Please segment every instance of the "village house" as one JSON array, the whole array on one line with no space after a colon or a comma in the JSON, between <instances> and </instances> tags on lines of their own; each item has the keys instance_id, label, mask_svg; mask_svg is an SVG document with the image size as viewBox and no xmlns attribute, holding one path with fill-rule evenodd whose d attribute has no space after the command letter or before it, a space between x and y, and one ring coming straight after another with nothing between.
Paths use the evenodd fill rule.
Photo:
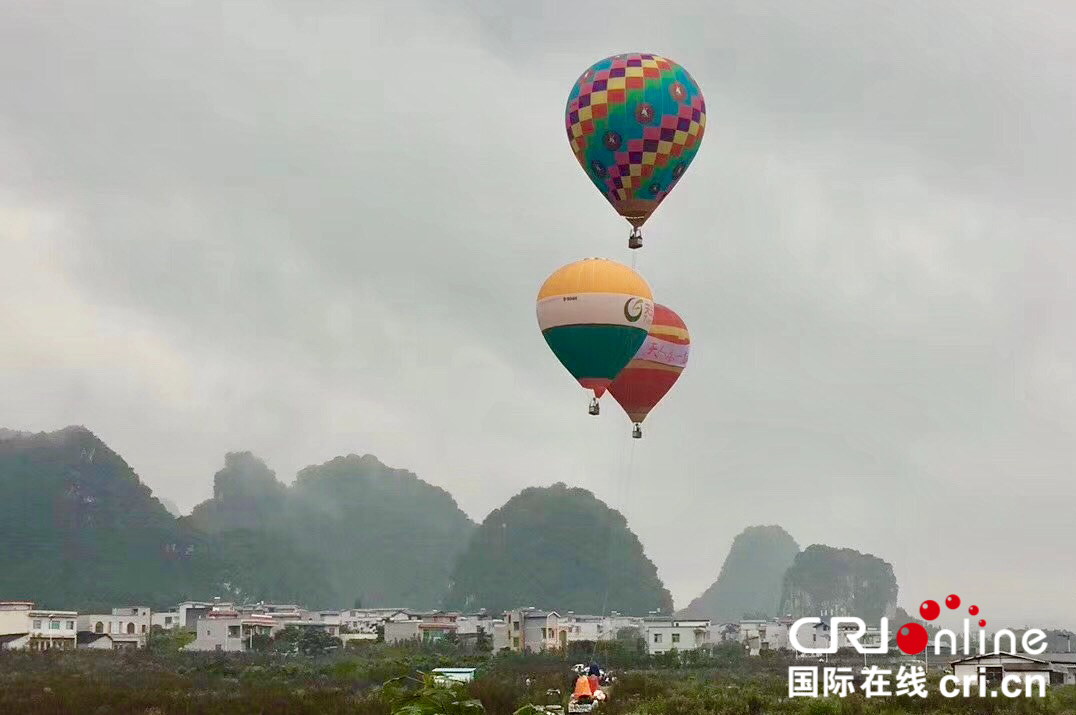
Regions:
<instances>
[{"instance_id":1,"label":"village house","mask_svg":"<svg viewBox=\"0 0 1076 715\"><path fill-rule=\"evenodd\" d=\"M1 601L0 606L0 649L26 649L36 651L54 649L76 649L77 622L78 614L74 611L34 609L34 603L29 601Z\"/></svg>"},{"instance_id":2,"label":"village house","mask_svg":"<svg viewBox=\"0 0 1076 715\"><path fill-rule=\"evenodd\" d=\"M768 619L764 620L746 619L740 621L736 630L738 642L742 643L749 654L755 657L765 651L774 651L792 648L789 641L789 628L793 619L788 618L784 619Z\"/></svg>"},{"instance_id":3,"label":"village house","mask_svg":"<svg viewBox=\"0 0 1076 715\"><path fill-rule=\"evenodd\" d=\"M1038 657L1011 653L997 652L967 657L949 663L949 669L961 685L969 678L976 682L981 678L985 679L986 688L995 689L1001 686L1003 678L1010 678L1014 681L1010 688L1014 690L1019 689L1022 693L1027 683L1041 681L1045 686L1051 683L1053 670L1049 662Z\"/></svg>"},{"instance_id":4,"label":"village house","mask_svg":"<svg viewBox=\"0 0 1076 715\"><path fill-rule=\"evenodd\" d=\"M243 615L265 616L278 621L296 621L311 620L301 606L294 604L277 604L260 602L253 604L249 604L238 606L232 609Z\"/></svg>"},{"instance_id":5,"label":"village house","mask_svg":"<svg viewBox=\"0 0 1076 715\"><path fill-rule=\"evenodd\" d=\"M611 640L615 638L615 633L610 630L608 620L602 616L577 614L569 612L560 619L560 628L566 632L567 642L591 642L605 640Z\"/></svg>"},{"instance_id":6,"label":"village house","mask_svg":"<svg viewBox=\"0 0 1076 715\"><path fill-rule=\"evenodd\" d=\"M1052 672L1051 680L1051 684L1060 685L1076 685L1076 653L1068 652L1059 653L1057 652L1048 652L1035 657L1045 660L1050 664Z\"/></svg>"},{"instance_id":7,"label":"village house","mask_svg":"<svg viewBox=\"0 0 1076 715\"><path fill-rule=\"evenodd\" d=\"M568 631L561 628L559 614L554 611L544 611L530 607L506 612L506 622L508 629L509 649L518 652L539 652L565 649L568 641Z\"/></svg>"},{"instance_id":8,"label":"village house","mask_svg":"<svg viewBox=\"0 0 1076 715\"><path fill-rule=\"evenodd\" d=\"M454 612L435 611L431 612L409 612L408 620L399 620L389 621L384 624L384 637L386 643L396 643L414 640L420 640L424 642L436 641L457 633L458 627L457 620L460 614Z\"/></svg>"},{"instance_id":9,"label":"village house","mask_svg":"<svg viewBox=\"0 0 1076 715\"><path fill-rule=\"evenodd\" d=\"M392 621L384 623L384 642L394 644L411 641L417 641L421 640L422 636L420 628L421 621L417 620L410 619L402 621Z\"/></svg>"},{"instance_id":10,"label":"village house","mask_svg":"<svg viewBox=\"0 0 1076 715\"><path fill-rule=\"evenodd\" d=\"M254 636L258 635L271 636L275 627L279 626L278 622L264 615L242 615L235 611L215 611L196 621L196 640L184 646L184 650L197 651L214 651L237 652L249 650L252 646Z\"/></svg>"},{"instance_id":11,"label":"village house","mask_svg":"<svg viewBox=\"0 0 1076 715\"><path fill-rule=\"evenodd\" d=\"M309 620L329 625L343 626L342 612L337 610L329 610L313 611L301 610L302 620Z\"/></svg>"},{"instance_id":12,"label":"village house","mask_svg":"<svg viewBox=\"0 0 1076 715\"><path fill-rule=\"evenodd\" d=\"M171 630L180 627L180 615L178 611L168 611L166 612L151 612L151 628L154 627L164 630Z\"/></svg>"},{"instance_id":13,"label":"village house","mask_svg":"<svg viewBox=\"0 0 1076 715\"><path fill-rule=\"evenodd\" d=\"M114 648L112 637L106 633L95 633L87 631L78 631L76 639L76 649L110 650Z\"/></svg>"},{"instance_id":14,"label":"village house","mask_svg":"<svg viewBox=\"0 0 1076 715\"><path fill-rule=\"evenodd\" d=\"M178 624L178 628L193 628L196 621L215 611L226 611L234 609L234 604L227 602L223 602L218 599L211 601L186 601L179 604L176 609L179 617Z\"/></svg>"},{"instance_id":15,"label":"village house","mask_svg":"<svg viewBox=\"0 0 1076 715\"><path fill-rule=\"evenodd\" d=\"M152 620L150 609L143 606L114 608L110 614L82 614L77 619L78 631L110 635L114 648L129 647L140 648L145 646L146 636L150 629Z\"/></svg>"},{"instance_id":16,"label":"village house","mask_svg":"<svg viewBox=\"0 0 1076 715\"><path fill-rule=\"evenodd\" d=\"M379 608L359 609L348 609L340 612L340 625L347 631L353 633L371 633L376 634L379 626L391 621L395 622L412 620L406 608Z\"/></svg>"},{"instance_id":17,"label":"village house","mask_svg":"<svg viewBox=\"0 0 1076 715\"><path fill-rule=\"evenodd\" d=\"M643 623L643 633L647 644L648 652L652 655L660 654L673 650L681 652L696 650L710 645L710 621L702 619L644 618Z\"/></svg>"}]
</instances>

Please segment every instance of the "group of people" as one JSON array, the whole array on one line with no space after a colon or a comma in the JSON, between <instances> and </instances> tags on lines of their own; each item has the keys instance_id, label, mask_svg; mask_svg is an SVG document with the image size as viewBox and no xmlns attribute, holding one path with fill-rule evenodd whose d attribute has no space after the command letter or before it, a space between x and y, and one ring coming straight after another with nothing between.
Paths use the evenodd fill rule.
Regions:
<instances>
[{"instance_id":1,"label":"group of people","mask_svg":"<svg viewBox=\"0 0 1076 715\"><path fill-rule=\"evenodd\" d=\"M587 672L580 674L576 680L572 698L577 700L586 698L599 701L604 700L606 696L602 689L603 674L599 665L592 662Z\"/></svg>"}]
</instances>

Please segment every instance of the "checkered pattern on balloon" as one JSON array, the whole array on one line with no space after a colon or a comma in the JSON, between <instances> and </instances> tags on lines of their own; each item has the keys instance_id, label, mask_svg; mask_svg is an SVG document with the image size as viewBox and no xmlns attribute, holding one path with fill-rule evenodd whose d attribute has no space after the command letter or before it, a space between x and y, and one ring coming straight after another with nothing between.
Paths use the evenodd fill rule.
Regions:
<instances>
[{"instance_id":1,"label":"checkered pattern on balloon","mask_svg":"<svg viewBox=\"0 0 1076 715\"><path fill-rule=\"evenodd\" d=\"M566 109L566 131L575 156L594 184L621 215L635 227L634 235L684 174L698 150L706 125L705 102L697 84L686 71L676 63L657 55L637 53L614 56L596 63L581 76L570 93Z\"/></svg>"}]
</instances>

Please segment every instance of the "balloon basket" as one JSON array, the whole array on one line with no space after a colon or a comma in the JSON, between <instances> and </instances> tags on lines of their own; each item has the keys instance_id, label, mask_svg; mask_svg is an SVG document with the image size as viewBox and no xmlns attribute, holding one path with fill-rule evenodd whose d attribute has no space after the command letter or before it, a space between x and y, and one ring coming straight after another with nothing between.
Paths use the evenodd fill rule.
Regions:
<instances>
[{"instance_id":1,"label":"balloon basket","mask_svg":"<svg viewBox=\"0 0 1076 715\"><path fill-rule=\"evenodd\" d=\"M592 398L588 410L590 415L595 416L600 414L600 406L597 398Z\"/></svg>"},{"instance_id":2,"label":"balloon basket","mask_svg":"<svg viewBox=\"0 0 1076 715\"><path fill-rule=\"evenodd\" d=\"M629 249L638 249L642 247L642 237L640 229L634 227L629 237L628 245Z\"/></svg>"},{"instance_id":3,"label":"balloon basket","mask_svg":"<svg viewBox=\"0 0 1076 715\"><path fill-rule=\"evenodd\" d=\"M632 437L636 439L641 439L642 435L641 425L635 423L632 433Z\"/></svg>"}]
</instances>

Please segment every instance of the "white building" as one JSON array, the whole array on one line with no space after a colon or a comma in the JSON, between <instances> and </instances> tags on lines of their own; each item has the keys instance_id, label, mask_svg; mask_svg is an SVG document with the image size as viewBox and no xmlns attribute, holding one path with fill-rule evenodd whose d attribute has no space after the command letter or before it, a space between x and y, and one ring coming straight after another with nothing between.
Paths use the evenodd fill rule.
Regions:
<instances>
[{"instance_id":1,"label":"white building","mask_svg":"<svg viewBox=\"0 0 1076 715\"><path fill-rule=\"evenodd\" d=\"M491 638L492 640L492 652L498 653L504 650L510 650L511 646L511 642L508 623L504 621L497 621L492 624Z\"/></svg>"},{"instance_id":2,"label":"white building","mask_svg":"<svg viewBox=\"0 0 1076 715\"><path fill-rule=\"evenodd\" d=\"M418 620L408 620L404 621L395 621L384 623L384 642L392 644L421 640L422 636L420 628L422 622Z\"/></svg>"},{"instance_id":3,"label":"white building","mask_svg":"<svg viewBox=\"0 0 1076 715\"><path fill-rule=\"evenodd\" d=\"M610 629L609 619L602 616L586 615L569 613L560 618L560 626L566 633L567 642L591 642L615 639L615 633Z\"/></svg>"},{"instance_id":4,"label":"white building","mask_svg":"<svg viewBox=\"0 0 1076 715\"><path fill-rule=\"evenodd\" d=\"M643 632L650 655L660 654L674 649L680 652L698 649L710 645L710 621L703 619L682 619L648 618L643 620Z\"/></svg>"},{"instance_id":5,"label":"white building","mask_svg":"<svg viewBox=\"0 0 1076 715\"><path fill-rule=\"evenodd\" d=\"M178 611L169 611L167 612L151 612L151 627L158 627L164 630L171 630L180 627L180 615Z\"/></svg>"},{"instance_id":6,"label":"white building","mask_svg":"<svg viewBox=\"0 0 1076 715\"><path fill-rule=\"evenodd\" d=\"M821 649L828 648L830 644L832 635L828 617L823 617L821 622L814 624L808 624L798 629L797 636L800 645L806 648L817 649ZM797 652L797 657L811 657Z\"/></svg>"},{"instance_id":7,"label":"white building","mask_svg":"<svg viewBox=\"0 0 1076 715\"><path fill-rule=\"evenodd\" d=\"M145 646L146 636L151 626L151 613L148 607L136 606L132 607L113 608L111 614L82 614L77 619L78 631L110 635L115 648L128 647L140 648Z\"/></svg>"},{"instance_id":8,"label":"white building","mask_svg":"<svg viewBox=\"0 0 1076 715\"><path fill-rule=\"evenodd\" d=\"M9 649L45 650L52 649L74 649L76 645L77 622L78 614L74 611L35 609L32 601L2 601L0 605L0 648Z\"/></svg>"},{"instance_id":9,"label":"white building","mask_svg":"<svg viewBox=\"0 0 1076 715\"><path fill-rule=\"evenodd\" d=\"M995 652L996 653L968 657L949 663L952 674L957 677L958 688L962 690L965 679L969 678L976 683L984 679L988 690L996 690L1001 687L1003 678L1010 681L1009 689L1038 694L1037 682L1041 682L1043 691L1050 684L1053 670L1050 663L1037 657L1011 653ZM1025 688L1029 682L1034 686L1028 692ZM978 692L977 684L971 691Z\"/></svg>"},{"instance_id":10,"label":"white building","mask_svg":"<svg viewBox=\"0 0 1076 715\"><path fill-rule=\"evenodd\" d=\"M337 610L330 610L312 611L302 610L302 620L308 620L329 625L339 626L343 626L342 612Z\"/></svg>"},{"instance_id":11,"label":"white building","mask_svg":"<svg viewBox=\"0 0 1076 715\"><path fill-rule=\"evenodd\" d=\"M230 614L221 613L209 615L197 621L196 630L196 640L184 646L184 650L199 651L245 651L250 649L253 637L257 635L271 636L278 623L268 617L257 615L242 616L234 612Z\"/></svg>"},{"instance_id":12,"label":"white building","mask_svg":"<svg viewBox=\"0 0 1076 715\"><path fill-rule=\"evenodd\" d=\"M500 649L508 647L507 632L507 624L503 618L496 617L483 613L478 614L460 614L456 621L457 631L461 643L477 643L479 631L483 633L488 639L493 652L499 652Z\"/></svg>"},{"instance_id":13,"label":"white building","mask_svg":"<svg viewBox=\"0 0 1076 715\"><path fill-rule=\"evenodd\" d=\"M1063 685L1076 685L1076 653L1067 652L1059 653L1047 652L1036 657L1050 662L1053 673L1051 680L1051 684Z\"/></svg>"},{"instance_id":14,"label":"white building","mask_svg":"<svg viewBox=\"0 0 1076 715\"><path fill-rule=\"evenodd\" d=\"M176 609L179 615L179 628L193 628L195 623L198 619L206 617L209 613L223 611L230 611L234 609L234 604L216 599L212 601L186 601L179 604Z\"/></svg>"},{"instance_id":15,"label":"white building","mask_svg":"<svg viewBox=\"0 0 1076 715\"><path fill-rule=\"evenodd\" d=\"M762 620L750 619L741 620L738 624L723 624L711 627L711 641L715 643L730 640L735 640L743 645L750 655L756 656L765 651L774 651L791 648L789 637L789 630L793 620L787 618ZM807 631L803 629L801 634Z\"/></svg>"},{"instance_id":16,"label":"white building","mask_svg":"<svg viewBox=\"0 0 1076 715\"><path fill-rule=\"evenodd\" d=\"M431 641L438 640L457 633L459 613L454 612L434 611L423 613L421 618L416 618L417 613L409 613L411 617L407 620L397 620L389 621L384 624L384 637L386 643L398 643L412 640Z\"/></svg>"},{"instance_id":17,"label":"white building","mask_svg":"<svg viewBox=\"0 0 1076 715\"><path fill-rule=\"evenodd\" d=\"M391 621L395 622L413 620L407 609L397 608L373 608L371 609L348 609L340 612L339 621L342 627L353 633L376 633L379 626Z\"/></svg>"},{"instance_id":18,"label":"white building","mask_svg":"<svg viewBox=\"0 0 1076 715\"><path fill-rule=\"evenodd\" d=\"M480 629L488 635L492 635L493 630L496 624L505 622L503 618L497 617L482 613L483 614L462 614L458 616L456 621L457 627L457 633L461 636L477 634Z\"/></svg>"},{"instance_id":19,"label":"white building","mask_svg":"<svg viewBox=\"0 0 1076 715\"><path fill-rule=\"evenodd\" d=\"M306 611L296 604L277 604L260 602L255 604L247 604L230 609L242 615L265 616L281 622L285 621L294 622L316 620L311 612Z\"/></svg>"}]
</instances>

